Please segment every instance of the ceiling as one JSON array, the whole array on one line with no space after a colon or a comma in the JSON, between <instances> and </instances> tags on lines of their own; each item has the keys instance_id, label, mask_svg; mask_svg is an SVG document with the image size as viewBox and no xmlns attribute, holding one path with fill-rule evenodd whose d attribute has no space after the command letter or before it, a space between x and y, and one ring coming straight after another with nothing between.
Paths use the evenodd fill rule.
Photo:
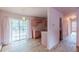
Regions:
<instances>
[{"instance_id":1,"label":"ceiling","mask_svg":"<svg viewBox=\"0 0 79 59\"><path fill-rule=\"evenodd\" d=\"M56 9L63 13L65 15L69 14L76 13L78 9L78 7L56 7Z\"/></svg>"},{"instance_id":2,"label":"ceiling","mask_svg":"<svg viewBox=\"0 0 79 59\"><path fill-rule=\"evenodd\" d=\"M47 17L47 8L43 7L0 7L0 9L6 11L19 14L28 16L32 16L43 17Z\"/></svg>"},{"instance_id":3,"label":"ceiling","mask_svg":"<svg viewBox=\"0 0 79 59\"><path fill-rule=\"evenodd\" d=\"M28 16L32 16L43 17L47 17L47 8L45 7L0 7L0 9L6 11L19 14ZM64 14L68 14L76 12L78 8L76 7L53 7L58 10Z\"/></svg>"}]
</instances>

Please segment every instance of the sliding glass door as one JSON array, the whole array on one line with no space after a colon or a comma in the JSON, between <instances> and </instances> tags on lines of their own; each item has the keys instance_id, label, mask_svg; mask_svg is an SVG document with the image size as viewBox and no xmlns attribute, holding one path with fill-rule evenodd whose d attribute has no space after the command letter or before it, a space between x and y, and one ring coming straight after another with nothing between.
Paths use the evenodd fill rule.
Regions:
<instances>
[{"instance_id":1,"label":"sliding glass door","mask_svg":"<svg viewBox=\"0 0 79 59\"><path fill-rule=\"evenodd\" d=\"M11 39L10 37L11 42L12 41L15 41L20 40L27 39L29 34L29 20L27 19L28 20L15 19L11 19L10 26L11 24L10 29L11 36L10 34Z\"/></svg>"},{"instance_id":2,"label":"sliding glass door","mask_svg":"<svg viewBox=\"0 0 79 59\"><path fill-rule=\"evenodd\" d=\"M23 21L25 20L20 20L19 29L20 27L19 32L21 33L19 33L21 41L22 39L26 39L27 38L29 33L28 34L29 26L28 22L29 24L28 20Z\"/></svg>"}]
</instances>

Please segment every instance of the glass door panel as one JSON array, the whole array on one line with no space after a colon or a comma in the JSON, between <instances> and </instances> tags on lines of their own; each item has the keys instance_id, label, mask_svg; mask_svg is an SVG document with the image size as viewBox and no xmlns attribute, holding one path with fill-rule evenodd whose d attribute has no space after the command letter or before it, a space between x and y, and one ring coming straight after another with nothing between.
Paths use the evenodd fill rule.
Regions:
<instances>
[{"instance_id":1,"label":"glass door panel","mask_svg":"<svg viewBox=\"0 0 79 59\"><path fill-rule=\"evenodd\" d=\"M11 41L15 41L20 40L27 39L29 34L29 24L28 20L15 19L12 19L11 22Z\"/></svg>"},{"instance_id":2,"label":"glass door panel","mask_svg":"<svg viewBox=\"0 0 79 59\"><path fill-rule=\"evenodd\" d=\"M24 20L20 20L20 39L26 39L27 35L26 37L27 32L27 28L26 30L27 26L26 21Z\"/></svg>"},{"instance_id":3,"label":"glass door panel","mask_svg":"<svg viewBox=\"0 0 79 59\"><path fill-rule=\"evenodd\" d=\"M19 40L19 20L12 20L11 23L11 33L12 37L11 35L12 42L13 41Z\"/></svg>"}]
</instances>

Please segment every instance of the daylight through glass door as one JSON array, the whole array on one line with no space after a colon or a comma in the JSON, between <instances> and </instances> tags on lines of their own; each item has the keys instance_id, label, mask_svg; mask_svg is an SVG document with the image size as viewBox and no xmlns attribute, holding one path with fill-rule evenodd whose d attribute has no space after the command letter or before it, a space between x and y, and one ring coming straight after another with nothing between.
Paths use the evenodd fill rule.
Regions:
<instances>
[{"instance_id":1,"label":"daylight through glass door","mask_svg":"<svg viewBox=\"0 0 79 59\"><path fill-rule=\"evenodd\" d=\"M29 33L28 32L29 29L28 28L29 24L28 26L29 23L28 20L15 19L11 19L11 23L10 21L11 27L11 32L10 30L11 35L10 38L11 36L11 41L13 41L22 40L27 38Z\"/></svg>"}]
</instances>

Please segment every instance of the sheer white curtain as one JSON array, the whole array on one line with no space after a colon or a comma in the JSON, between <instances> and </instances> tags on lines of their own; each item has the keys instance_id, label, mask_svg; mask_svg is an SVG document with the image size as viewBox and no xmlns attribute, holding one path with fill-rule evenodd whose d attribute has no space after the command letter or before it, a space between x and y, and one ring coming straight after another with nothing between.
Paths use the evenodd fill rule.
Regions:
<instances>
[{"instance_id":1,"label":"sheer white curtain","mask_svg":"<svg viewBox=\"0 0 79 59\"><path fill-rule=\"evenodd\" d=\"M10 29L9 18L6 16L5 15L2 19L2 25L1 26L2 30L1 28L2 34L1 33L2 36L1 41L2 39L2 44L8 44L9 42Z\"/></svg>"},{"instance_id":2,"label":"sheer white curtain","mask_svg":"<svg viewBox=\"0 0 79 59\"><path fill-rule=\"evenodd\" d=\"M0 18L0 47L1 45L1 16Z\"/></svg>"},{"instance_id":3,"label":"sheer white curtain","mask_svg":"<svg viewBox=\"0 0 79 59\"><path fill-rule=\"evenodd\" d=\"M30 16L28 19L28 27L29 31L28 29L29 33L28 38L31 39L32 39L32 32L31 21Z\"/></svg>"}]
</instances>

